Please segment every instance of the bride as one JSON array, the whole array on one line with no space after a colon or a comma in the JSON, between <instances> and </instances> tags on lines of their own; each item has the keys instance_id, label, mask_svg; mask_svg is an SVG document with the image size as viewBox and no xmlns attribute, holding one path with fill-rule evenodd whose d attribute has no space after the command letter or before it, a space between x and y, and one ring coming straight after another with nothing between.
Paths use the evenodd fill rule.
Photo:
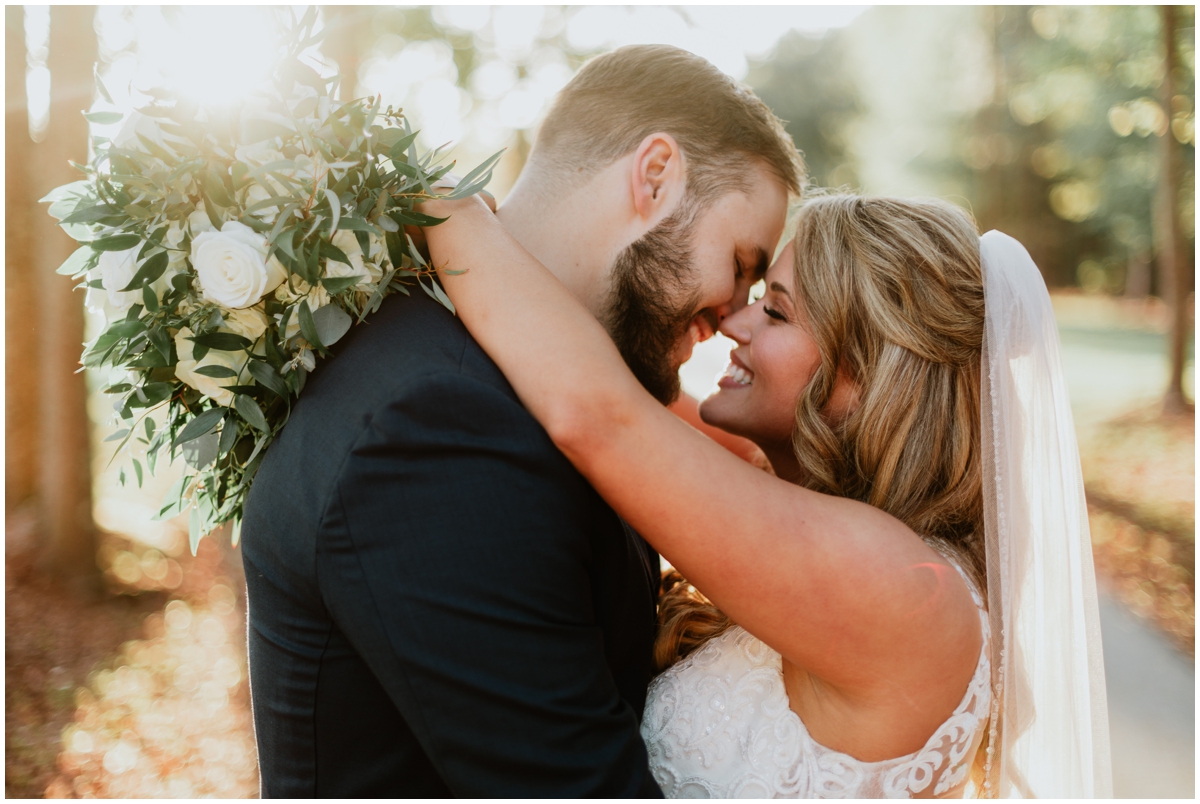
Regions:
<instances>
[{"instance_id":1,"label":"bride","mask_svg":"<svg viewBox=\"0 0 1200 804\"><path fill-rule=\"evenodd\" d=\"M651 685L642 724L653 774L668 796L753 797L1110 796L1105 698L1090 548L1074 436L1061 375L1052 311L1039 274L1021 245L995 231L980 238L968 215L943 202L839 195L815 198L801 209L796 236L770 267L763 298L722 321L719 330L737 343L718 389L700 408L704 421L756 442L771 462L775 477L751 467L674 417L639 386L601 326L549 272L511 238L480 199L428 202L425 212L452 220L426 231L431 255L462 320L566 456L622 516L683 574L662 599L656 658L664 670Z\"/></svg>"}]
</instances>

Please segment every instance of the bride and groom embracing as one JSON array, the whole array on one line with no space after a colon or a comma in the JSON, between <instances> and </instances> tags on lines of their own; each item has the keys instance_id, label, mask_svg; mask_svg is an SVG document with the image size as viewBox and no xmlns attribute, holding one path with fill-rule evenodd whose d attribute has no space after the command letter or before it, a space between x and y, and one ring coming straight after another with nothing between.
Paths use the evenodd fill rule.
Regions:
<instances>
[{"instance_id":1,"label":"bride and groom embracing","mask_svg":"<svg viewBox=\"0 0 1200 804\"><path fill-rule=\"evenodd\" d=\"M809 198L796 217L796 236L779 251L788 204L803 188L802 163L781 125L761 101L700 58L666 46L635 46L595 58L559 94L512 195L495 213L479 198L427 201L424 212L450 220L426 231L431 256L459 317L427 298L396 296L341 341L315 374L258 473L244 519L251 688L264 796L677 796L748 797L1101 796L1109 794L1107 728L1093 573L1078 461L1048 296L1037 269L1017 241L995 232L980 237L969 215L944 202L834 195ZM717 392L699 408L704 424L755 442L774 471L754 467L671 413L681 362L717 328L737 344ZM749 287L763 278L766 295L749 304ZM659 553L682 573L660 574Z\"/></svg>"}]
</instances>

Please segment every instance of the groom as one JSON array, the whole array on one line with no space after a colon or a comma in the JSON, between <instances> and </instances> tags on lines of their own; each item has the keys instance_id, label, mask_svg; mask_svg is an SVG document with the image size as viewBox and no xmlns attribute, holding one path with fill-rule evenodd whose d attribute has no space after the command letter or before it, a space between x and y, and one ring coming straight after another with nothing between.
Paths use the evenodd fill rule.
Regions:
<instances>
[{"instance_id":1,"label":"groom","mask_svg":"<svg viewBox=\"0 0 1200 804\"><path fill-rule=\"evenodd\" d=\"M421 293L392 297L313 374L287 426L262 462L244 515L243 550L248 589L250 677L264 797L506 796L659 796L638 731L652 660L659 572L657 555L591 489L522 406L506 380L453 316ZM518 184L497 214L512 234L555 273L607 328L639 380L665 405L679 393L677 368L726 314L744 304L780 238L789 194L799 192L802 166L789 138L763 103L698 57L667 46L636 46L605 54L586 65L556 99Z\"/></svg>"}]
</instances>

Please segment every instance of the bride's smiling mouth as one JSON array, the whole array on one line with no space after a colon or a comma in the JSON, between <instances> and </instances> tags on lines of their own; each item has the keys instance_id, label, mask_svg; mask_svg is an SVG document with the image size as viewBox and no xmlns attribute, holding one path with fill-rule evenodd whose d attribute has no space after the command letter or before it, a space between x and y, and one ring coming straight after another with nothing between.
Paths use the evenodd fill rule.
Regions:
<instances>
[{"instance_id":1,"label":"bride's smiling mouth","mask_svg":"<svg viewBox=\"0 0 1200 804\"><path fill-rule=\"evenodd\" d=\"M734 353L730 353L730 362L718 382L718 387L732 389L749 387L753 384L754 373L739 360Z\"/></svg>"}]
</instances>

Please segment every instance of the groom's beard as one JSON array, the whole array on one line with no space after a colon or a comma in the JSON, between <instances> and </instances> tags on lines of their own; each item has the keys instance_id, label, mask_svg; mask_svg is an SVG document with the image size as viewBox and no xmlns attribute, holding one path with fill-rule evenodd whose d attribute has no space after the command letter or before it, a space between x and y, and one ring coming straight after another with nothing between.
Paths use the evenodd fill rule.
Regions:
<instances>
[{"instance_id":1,"label":"groom's beard","mask_svg":"<svg viewBox=\"0 0 1200 804\"><path fill-rule=\"evenodd\" d=\"M610 302L603 321L626 363L643 386L664 405L672 403L680 393L679 366L674 364L673 356L695 314L699 296L693 272L690 243L696 217L686 201L684 207L624 250L613 263Z\"/></svg>"}]
</instances>

